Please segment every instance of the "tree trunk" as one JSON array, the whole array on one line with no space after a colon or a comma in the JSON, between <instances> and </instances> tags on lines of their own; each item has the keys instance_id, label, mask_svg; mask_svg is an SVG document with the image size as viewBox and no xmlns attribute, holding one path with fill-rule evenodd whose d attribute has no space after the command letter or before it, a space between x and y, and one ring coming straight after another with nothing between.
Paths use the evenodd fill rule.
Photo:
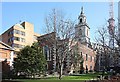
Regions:
<instances>
[{"instance_id":1,"label":"tree trunk","mask_svg":"<svg viewBox=\"0 0 120 82\"><path fill-rule=\"evenodd\" d=\"M63 67L63 63L61 63L60 68L59 79L61 80L62 79Z\"/></svg>"}]
</instances>

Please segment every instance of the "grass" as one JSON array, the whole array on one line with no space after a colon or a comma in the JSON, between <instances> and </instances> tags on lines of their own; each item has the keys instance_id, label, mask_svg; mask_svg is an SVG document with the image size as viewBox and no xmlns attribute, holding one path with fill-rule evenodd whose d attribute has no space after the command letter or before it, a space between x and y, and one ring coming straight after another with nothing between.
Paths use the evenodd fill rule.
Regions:
<instances>
[{"instance_id":1,"label":"grass","mask_svg":"<svg viewBox=\"0 0 120 82\"><path fill-rule=\"evenodd\" d=\"M69 76L63 76L61 81L60 79L59 81L58 77L50 77L42 79L19 79L14 81L30 82L85 82L85 80L88 80L95 79L98 74L99 76L99 73L94 73L96 74L90 74L78 75L74 76L76 75L72 76L73 75Z\"/></svg>"},{"instance_id":2,"label":"grass","mask_svg":"<svg viewBox=\"0 0 120 82\"><path fill-rule=\"evenodd\" d=\"M43 80L37 79L38 80L33 79L35 80L20 80L23 82L84 82L84 80L51 80L47 79L45 80L41 79Z\"/></svg>"}]
</instances>

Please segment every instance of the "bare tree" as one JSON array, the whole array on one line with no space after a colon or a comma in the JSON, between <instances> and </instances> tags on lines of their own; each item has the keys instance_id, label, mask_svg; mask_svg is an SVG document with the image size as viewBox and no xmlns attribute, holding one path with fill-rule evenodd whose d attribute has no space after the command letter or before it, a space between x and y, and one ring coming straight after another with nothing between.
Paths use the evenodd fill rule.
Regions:
<instances>
[{"instance_id":1,"label":"bare tree","mask_svg":"<svg viewBox=\"0 0 120 82\"><path fill-rule=\"evenodd\" d=\"M110 49L109 44L109 39L108 28L107 30L106 26L105 26L101 27L101 28L97 30L98 36L96 37L96 41L98 45L96 45L102 47L100 48L101 49L97 48L97 51L99 58L98 62L100 60L99 64L100 63L103 64L104 67L102 68L103 70L107 69L108 66L109 68L109 53L108 53ZM101 58L105 58L103 59L101 61Z\"/></svg>"},{"instance_id":2,"label":"bare tree","mask_svg":"<svg viewBox=\"0 0 120 82\"><path fill-rule=\"evenodd\" d=\"M115 59L114 63L116 63L113 65L118 66L120 65L120 60L119 62L120 56L120 32L119 34L120 30L116 24L115 26L115 32L114 36L115 42L115 49L114 50L115 54L114 54L116 58Z\"/></svg>"},{"instance_id":3,"label":"bare tree","mask_svg":"<svg viewBox=\"0 0 120 82\"><path fill-rule=\"evenodd\" d=\"M55 33L55 37L53 38L54 40L49 41L48 39L49 43L54 43L54 51L56 52L54 52L56 63L55 71L59 72L59 79L60 79L62 78L64 63L66 60L65 60L66 58L69 54L70 48L71 50L70 46L71 46L74 39L75 39L74 34L74 22L69 19L65 19L65 18L62 13L63 12L60 12L55 9L53 9L51 14L48 15L45 20L46 21L47 33L55 32L53 33Z\"/></svg>"},{"instance_id":4,"label":"bare tree","mask_svg":"<svg viewBox=\"0 0 120 82\"><path fill-rule=\"evenodd\" d=\"M83 63L84 61L82 54L83 53L80 53L78 45L79 45L78 41L73 47L72 51L73 49L73 58L72 63L74 68L77 74L78 70L79 70L79 73L83 73L84 71Z\"/></svg>"},{"instance_id":5,"label":"bare tree","mask_svg":"<svg viewBox=\"0 0 120 82\"><path fill-rule=\"evenodd\" d=\"M104 64L105 68L107 67L111 67L112 66L113 67L118 66L118 65L120 61L119 62L120 54L120 43L119 30L116 24L115 26L114 26L114 30L111 35L110 33L109 35L109 31L108 33L109 29L108 30L107 26L103 26L102 28L97 31L99 35L96 40L97 40L97 41L101 46L102 44L103 49L103 53L105 57L105 66ZM109 40L112 38L114 43L113 44L112 42L113 46L112 48L109 44Z\"/></svg>"},{"instance_id":6,"label":"bare tree","mask_svg":"<svg viewBox=\"0 0 120 82\"><path fill-rule=\"evenodd\" d=\"M120 47L120 32L119 34L120 30L116 24L114 28L115 28L114 38L115 40L115 44L118 46L116 47Z\"/></svg>"}]
</instances>

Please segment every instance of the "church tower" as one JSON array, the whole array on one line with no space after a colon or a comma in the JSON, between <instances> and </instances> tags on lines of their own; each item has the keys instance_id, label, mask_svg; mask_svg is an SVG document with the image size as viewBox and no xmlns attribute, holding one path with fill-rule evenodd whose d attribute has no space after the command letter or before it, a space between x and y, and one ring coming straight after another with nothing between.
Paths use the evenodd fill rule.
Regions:
<instances>
[{"instance_id":1,"label":"church tower","mask_svg":"<svg viewBox=\"0 0 120 82\"><path fill-rule=\"evenodd\" d=\"M90 32L90 27L88 25L86 20L86 16L85 16L83 11L83 7L82 6L80 16L78 17L78 21L79 20L77 25L75 27L75 35L77 40L81 42L79 43L85 44L83 45L89 46L90 42L89 33L90 35L89 30Z\"/></svg>"}]
</instances>

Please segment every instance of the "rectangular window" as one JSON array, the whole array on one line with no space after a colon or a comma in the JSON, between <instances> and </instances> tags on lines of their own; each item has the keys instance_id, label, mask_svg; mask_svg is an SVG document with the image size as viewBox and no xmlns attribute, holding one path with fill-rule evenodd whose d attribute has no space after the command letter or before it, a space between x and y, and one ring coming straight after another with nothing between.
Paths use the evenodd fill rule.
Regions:
<instances>
[{"instance_id":1,"label":"rectangular window","mask_svg":"<svg viewBox=\"0 0 120 82\"><path fill-rule=\"evenodd\" d=\"M24 36L25 36L25 32L21 31L21 35Z\"/></svg>"},{"instance_id":2,"label":"rectangular window","mask_svg":"<svg viewBox=\"0 0 120 82\"><path fill-rule=\"evenodd\" d=\"M51 48L49 48L49 60L51 60Z\"/></svg>"},{"instance_id":3,"label":"rectangular window","mask_svg":"<svg viewBox=\"0 0 120 82\"><path fill-rule=\"evenodd\" d=\"M92 64L90 67L90 70L92 70Z\"/></svg>"},{"instance_id":4,"label":"rectangular window","mask_svg":"<svg viewBox=\"0 0 120 82\"><path fill-rule=\"evenodd\" d=\"M15 29L14 32L16 34L20 34L20 31Z\"/></svg>"},{"instance_id":5,"label":"rectangular window","mask_svg":"<svg viewBox=\"0 0 120 82\"><path fill-rule=\"evenodd\" d=\"M24 45L19 45L19 48L24 48Z\"/></svg>"},{"instance_id":6,"label":"rectangular window","mask_svg":"<svg viewBox=\"0 0 120 82\"><path fill-rule=\"evenodd\" d=\"M86 61L88 61L88 54L86 54Z\"/></svg>"},{"instance_id":7,"label":"rectangular window","mask_svg":"<svg viewBox=\"0 0 120 82\"><path fill-rule=\"evenodd\" d=\"M94 56L94 62L96 62L96 58Z\"/></svg>"},{"instance_id":8,"label":"rectangular window","mask_svg":"<svg viewBox=\"0 0 120 82\"><path fill-rule=\"evenodd\" d=\"M44 46L44 52L46 59L47 60L48 60L47 57L47 48L48 47Z\"/></svg>"},{"instance_id":9,"label":"rectangular window","mask_svg":"<svg viewBox=\"0 0 120 82\"><path fill-rule=\"evenodd\" d=\"M8 40L8 42L13 42L14 38L15 37L10 37Z\"/></svg>"},{"instance_id":10,"label":"rectangular window","mask_svg":"<svg viewBox=\"0 0 120 82\"><path fill-rule=\"evenodd\" d=\"M15 44L14 43L14 47L19 48L23 48L24 46L25 45Z\"/></svg>"},{"instance_id":11,"label":"rectangular window","mask_svg":"<svg viewBox=\"0 0 120 82\"><path fill-rule=\"evenodd\" d=\"M46 58L47 61L50 61L51 60L51 56L50 53L51 55L50 48L48 46L44 46L44 51Z\"/></svg>"},{"instance_id":12,"label":"rectangular window","mask_svg":"<svg viewBox=\"0 0 120 82\"><path fill-rule=\"evenodd\" d=\"M82 56L82 51L81 53L81 58Z\"/></svg>"},{"instance_id":13,"label":"rectangular window","mask_svg":"<svg viewBox=\"0 0 120 82\"><path fill-rule=\"evenodd\" d=\"M19 37L15 37L14 40L19 41L20 41L20 38Z\"/></svg>"},{"instance_id":14,"label":"rectangular window","mask_svg":"<svg viewBox=\"0 0 120 82\"><path fill-rule=\"evenodd\" d=\"M14 44L14 47L19 48L19 44Z\"/></svg>"},{"instance_id":15,"label":"rectangular window","mask_svg":"<svg viewBox=\"0 0 120 82\"><path fill-rule=\"evenodd\" d=\"M92 56L90 56L90 60L92 63Z\"/></svg>"},{"instance_id":16,"label":"rectangular window","mask_svg":"<svg viewBox=\"0 0 120 82\"><path fill-rule=\"evenodd\" d=\"M25 39L23 38L21 38L21 42L25 42Z\"/></svg>"},{"instance_id":17,"label":"rectangular window","mask_svg":"<svg viewBox=\"0 0 120 82\"><path fill-rule=\"evenodd\" d=\"M14 37L11 37L11 41L15 40L14 39Z\"/></svg>"},{"instance_id":18,"label":"rectangular window","mask_svg":"<svg viewBox=\"0 0 120 82\"><path fill-rule=\"evenodd\" d=\"M87 37L88 35L88 28L87 30Z\"/></svg>"}]
</instances>

